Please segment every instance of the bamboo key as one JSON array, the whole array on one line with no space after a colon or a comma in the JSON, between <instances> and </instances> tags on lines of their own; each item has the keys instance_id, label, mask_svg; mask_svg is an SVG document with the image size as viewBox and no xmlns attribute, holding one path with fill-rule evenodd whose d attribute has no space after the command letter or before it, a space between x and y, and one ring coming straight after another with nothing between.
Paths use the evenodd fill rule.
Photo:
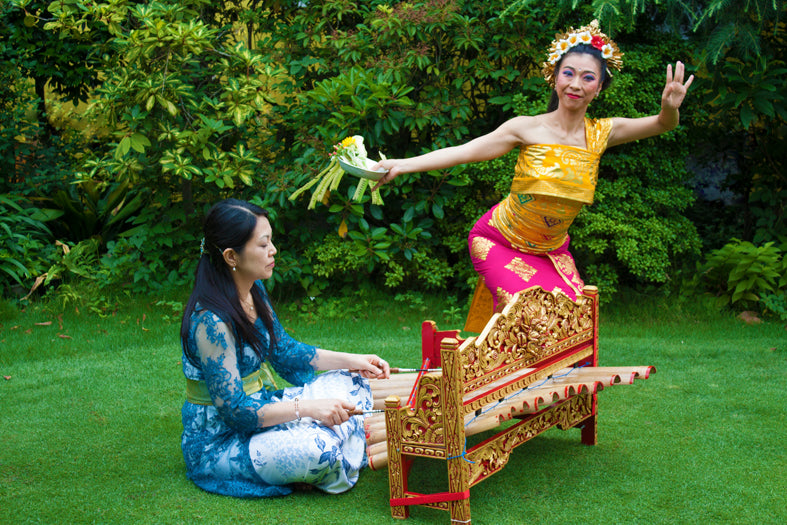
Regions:
<instances>
[{"instance_id":1,"label":"bamboo key","mask_svg":"<svg viewBox=\"0 0 787 525\"><path fill-rule=\"evenodd\" d=\"M503 421L536 413L554 403L584 393L590 394L603 390L605 386L632 384L635 379L648 378L650 374L656 372L655 367L587 367L567 368L556 371L542 381L524 388L506 398L486 406L479 412L467 414L464 419L465 435L470 436L491 430L499 426ZM384 410L379 410L365 420L367 454L370 468L374 470L385 468L388 463L386 422L383 416ZM388 389L381 387L389 380L369 380L372 385L377 381L378 388L372 387L373 396L378 400L378 396L390 392L404 400L408 390L419 374L411 373L403 376L407 379ZM534 369L524 369L517 372L517 376L525 376Z\"/></svg>"}]
</instances>

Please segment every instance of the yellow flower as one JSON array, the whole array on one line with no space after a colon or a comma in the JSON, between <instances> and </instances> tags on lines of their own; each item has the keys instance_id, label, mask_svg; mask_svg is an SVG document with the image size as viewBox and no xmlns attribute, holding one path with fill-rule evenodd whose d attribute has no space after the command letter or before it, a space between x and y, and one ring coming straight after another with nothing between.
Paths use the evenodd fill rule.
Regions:
<instances>
[{"instance_id":1,"label":"yellow flower","mask_svg":"<svg viewBox=\"0 0 787 525\"><path fill-rule=\"evenodd\" d=\"M355 138L352 136L348 137L347 137L341 141L340 145L342 146L340 147L347 147L351 146L355 144Z\"/></svg>"}]
</instances>

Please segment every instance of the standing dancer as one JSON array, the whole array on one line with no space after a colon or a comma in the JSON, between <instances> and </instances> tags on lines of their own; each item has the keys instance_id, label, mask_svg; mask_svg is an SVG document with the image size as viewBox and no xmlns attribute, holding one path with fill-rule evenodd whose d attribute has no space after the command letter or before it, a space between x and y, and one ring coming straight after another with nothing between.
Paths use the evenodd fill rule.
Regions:
<instances>
[{"instance_id":1,"label":"standing dancer","mask_svg":"<svg viewBox=\"0 0 787 525\"><path fill-rule=\"evenodd\" d=\"M583 206L593 202L600 158L606 148L660 134L674 129L679 124L679 109L693 78L684 81L684 64L677 62L674 69L668 65L659 113L648 117L591 119L586 117L587 107L612 80L610 69L621 70L622 55L614 42L599 30L597 20L587 26L556 36L542 71L553 92L548 112L540 115L514 117L490 133L458 146L444 148L411 158L383 160L373 168L382 167L389 170L377 186L389 182L402 173L438 170L461 164L498 158L519 146L520 151L509 195L479 219L469 233L469 250L473 264L485 287L477 286L466 329L479 332L494 311L500 311L516 292L535 286L563 292L574 300L584 287L569 249L568 228Z\"/></svg>"}]
</instances>

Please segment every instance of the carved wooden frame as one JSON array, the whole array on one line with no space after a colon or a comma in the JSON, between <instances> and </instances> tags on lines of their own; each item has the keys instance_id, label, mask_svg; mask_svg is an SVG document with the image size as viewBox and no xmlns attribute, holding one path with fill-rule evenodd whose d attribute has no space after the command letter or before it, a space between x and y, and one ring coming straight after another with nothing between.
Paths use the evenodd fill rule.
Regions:
<instances>
[{"instance_id":1,"label":"carved wooden frame","mask_svg":"<svg viewBox=\"0 0 787 525\"><path fill-rule=\"evenodd\" d=\"M504 468L514 448L553 427L564 429L581 426L581 442L590 445L596 444L596 393L582 393L559 401L536 413L521 417L520 421L466 450L465 420L468 416L549 376L559 369L580 365L594 366L598 365L598 295L596 287L586 286L583 294L573 301L562 293L549 292L537 287L517 293L502 312L493 316L478 336L462 340L456 331L444 332L445 336L439 341L442 372L425 374L419 383L414 408L400 407L400 399L394 395L386 399L386 428L388 443L388 467L392 517L408 518L410 505L396 504L412 498L414 503L450 512L452 523L470 523L469 488ZM418 456L446 460L449 493L429 496L409 491L407 482L413 458ZM426 348L428 338L424 336L424 355L434 350ZM442 495L447 501L438 501Z\"/></svg>"}]
</instances>

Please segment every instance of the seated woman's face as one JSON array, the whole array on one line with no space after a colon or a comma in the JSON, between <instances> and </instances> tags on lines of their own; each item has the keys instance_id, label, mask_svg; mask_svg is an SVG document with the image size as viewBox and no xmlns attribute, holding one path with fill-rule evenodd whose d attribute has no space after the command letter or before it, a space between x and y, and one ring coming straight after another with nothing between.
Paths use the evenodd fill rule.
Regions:
<instances>
[{"instance_id":1,"label":"seated woman's face","mask_svg":"<svg viewBox=\"0 0 787 525\"><path fill-rule=\"evenodd\" d=\"M238 263L236 267L237 271L245 276L255 280L262 279L268 279L272 276L275 265L274 261L274 257L277 252L272 240L272 228L268 219L262 216L258 217L255 229L247 243L244 246L242 253L238 254Z\"/></svg>"}]
</instances>

